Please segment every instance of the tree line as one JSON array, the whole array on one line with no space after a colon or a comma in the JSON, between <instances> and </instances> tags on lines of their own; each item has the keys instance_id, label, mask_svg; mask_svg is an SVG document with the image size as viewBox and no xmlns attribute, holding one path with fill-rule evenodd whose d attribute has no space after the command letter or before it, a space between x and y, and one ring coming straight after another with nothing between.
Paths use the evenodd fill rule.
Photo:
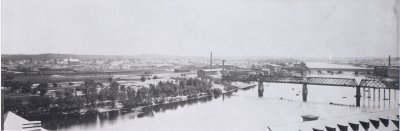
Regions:
<instances>
[{"instance_id":1,"label":"tree line","mask_svg":"<svg viewBox=\"0 0 400 131\"><path fill-rule=\"evenodd\" d=\"M64 113L68 114L79 113L83 109L94 111L98 107L103 107L108 106L112 108L116 108L117 103L121 103L123 108L130 108L155 104L160 104L174 101L174 96L186 96L189 98L195 98L201 94L205 94L209 95L213 94L218 95L223 92L219 89L213 89L211 84L196 78L186 78L178 80L164 81L166 82L160 81L156 84L150 84L149 87L137 87L121 85L116 81L110 78L107 84L89 79L84 81L84 84L75 88L66 88L62 91L55 91L55 96L50 96L46 95L50 88L47 83L42 83L34 89L31 89L31 83L27 83L21 84L14 87L21 87L23 93L31 93L35 94L39 92L39 96L33 96L17 98L12 97L4 99L4 111L13 111L18 114L26 116L33 115L47 114L51 113L60 114ZM78 95L78 91L82 93L82 95Z\"/></svg>"}]
</instances>

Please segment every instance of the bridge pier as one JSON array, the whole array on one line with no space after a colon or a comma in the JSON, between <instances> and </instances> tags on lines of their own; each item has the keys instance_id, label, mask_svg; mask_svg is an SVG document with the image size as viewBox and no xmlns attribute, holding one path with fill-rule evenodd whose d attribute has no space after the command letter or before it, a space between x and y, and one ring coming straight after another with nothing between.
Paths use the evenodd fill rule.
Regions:
<instances>
[{"instance_id":1,"label":"bridge pier","mask_svg":"<svg viewBox=\"0 0 400 131\"><path fill-rule=\"evenodd\" d=\"M373 88L373 100L375 103L375 95L376 97L375 92L375 88Z\"/></svg>"},{"instance_id":2,"label":"bridge pier","mask_svg":"<svg viewBox=\"0 0 400 131\"><path fill-rule=\"evenodd\" d=\"M383 98L384 96L383 100L386 100L386 95L385 91L386 93L385 89L384 87L383 91L384 90Z\"/></svg>"},{"instance_id":3,"label":"bridge pier","mask_svg":"<svg viewBox=\"0 0 400 131\"><path fill-rule=\"evenodd\" d=\"M363 96L362 94L363 100L365 100L366 96L365 91L365 87L363 87Z\"/></svg>"},{"instance_id":4,"label":"bridge pier","mask_svg":"<svg viewBox=\"0 0 400 131\"><path fill-rule=\"evenodd\" d=\"M357 86L356 89L356 97L355 95L356 99L356 107L360 107L360 99L361 95L360 86Z\"/></svg>"},{"instance_id":5,"label":"bridge pier","mask_svg":"<svg viewBox=\"0 0 400 131\"><path fill-rule=\"evenodd\" d=\"M262 81L259 81L258 84L258 89L264 89L264 86Z\"/></svg>"},{"instance_id":6,"label":"bridge pier","mask_svg":"<svg viewBox=\"0 0 400 131\"><path fill-rule=\"evenodd\" d=\"M302 94L303 102L307 102L307 97L308 93L307 84L305 83L301 84L303 85L302 90Z\"/></svg>"},{"instance_id":7,"label":"bridge pier","mask_svg":"<svg viewBox=\"0 0 400 131\"><path fill-rule=\"evenodd\" d=\"M368 87L368 97L366 98L370 99L371 97L371 93L370 89L372 88Z\"/></svg>"},{"instance_id":8,"label":"bridge pier","mask_svg":"<svg viewBox=\"0 0 400 131\"><path fill-rule=\"evenodd\" d=\"M260 81L258 83L258 94L259 98L262 98L263 97L264 87L263 83L264 82Z\"/></svg>"}]
</instances>

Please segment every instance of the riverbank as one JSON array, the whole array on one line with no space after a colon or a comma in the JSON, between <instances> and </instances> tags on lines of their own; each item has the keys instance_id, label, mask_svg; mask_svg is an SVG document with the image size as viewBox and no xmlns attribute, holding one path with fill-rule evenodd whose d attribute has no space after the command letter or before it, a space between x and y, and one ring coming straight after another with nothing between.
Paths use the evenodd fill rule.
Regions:
<instances>
[{"instance_id":1,"label":"riverbank","mask_svg":"<svg viewBox=\"0 0 400 131\"><path fill-rule=\"evenodd\" d=\"M229 90L222 90L222 93L220 94L211 94L201 93L194 96L188 96L190 95L185 96L167 97L164 99L173 100L171 101L166 101L163 103L158 103L158 104L153 101L151 105L141 106L139 106L131 108L122 108L124 107L109 109L100 108L99 113L104 113L113 111L117 111L128 112L127 110L134 111L131 113L135 113L136 111L136 116L142 114L140 113L144 113L143 109L152 107L156 106L165 105L182 102L186 102L186 101L204 98L209 97L213 97L217 95L223 95L225 94L234 92L239 90L240 89L248 89L256 86L257 85L249 84L242 84L242 85L236 88ZM220 86L221 85L217 85L212 87L215 88L216 86Z\"/></svg>"}]
</instances>

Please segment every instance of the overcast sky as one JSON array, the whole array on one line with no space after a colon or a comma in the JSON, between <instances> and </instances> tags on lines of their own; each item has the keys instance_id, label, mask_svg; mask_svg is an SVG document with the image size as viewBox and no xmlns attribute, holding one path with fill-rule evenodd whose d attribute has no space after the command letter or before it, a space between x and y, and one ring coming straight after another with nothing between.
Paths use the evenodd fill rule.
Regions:
<instances>
[{"instance_id":1,"label":"overcast sky","mask_svg":"<svg viewBox=\"0 0 400 131\"><path fill-rule=\"evenodd\" d=\"M1 18L2 34L1 48L2 54L66 53L120 55L155 54L207 56L211 50L217 56L265 56L288 57L328 57L331 53L332 57L355 57L395 55L398 51L398 44L396 44L396 31L395 0L2 0Z\"/></svg>"}]
</instances>

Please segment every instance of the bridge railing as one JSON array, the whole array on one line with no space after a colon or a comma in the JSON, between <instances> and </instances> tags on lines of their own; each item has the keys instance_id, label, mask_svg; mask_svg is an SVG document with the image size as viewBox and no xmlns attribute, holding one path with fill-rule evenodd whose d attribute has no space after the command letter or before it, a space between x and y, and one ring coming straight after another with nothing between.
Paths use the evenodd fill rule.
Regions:
<instances>
[{"instance_id":1,"label":"bridge railing","mask_svg":"<svg viewBox=\"0 0 400 131\"><path fill-rule=\"evenodd\" d=\"M305 82L306 84L319 85L324 85L341 86L348 86L353 87L358 86L358 85L355 79L345 78L339 78L323 77L307 77Z\"/></svg>"},{"instance_id":2,"label":"bridge railing","mask_svg":"<svg viewBox=\"0 0 400 131\"><path fill-rule=\"evenodd\" d=\"M364 79L362 80L361 81L359 85L360 87L377 88L395 89L399 89L399 85L398 81L393 81L377 80Z\"/></svg>"},{"instance_id":3,"label":"bridge railing","mask_svg":"<svg viewBox=\"0 0 400 131\"><path fill-rule=\"evenodd\" d=\"M267 82L282 83L290 83L299 84L303 83L303 77L295 76L276 76L264 75L260 75L258 78L259 81Z\"/></svg>"}]
</instances>

